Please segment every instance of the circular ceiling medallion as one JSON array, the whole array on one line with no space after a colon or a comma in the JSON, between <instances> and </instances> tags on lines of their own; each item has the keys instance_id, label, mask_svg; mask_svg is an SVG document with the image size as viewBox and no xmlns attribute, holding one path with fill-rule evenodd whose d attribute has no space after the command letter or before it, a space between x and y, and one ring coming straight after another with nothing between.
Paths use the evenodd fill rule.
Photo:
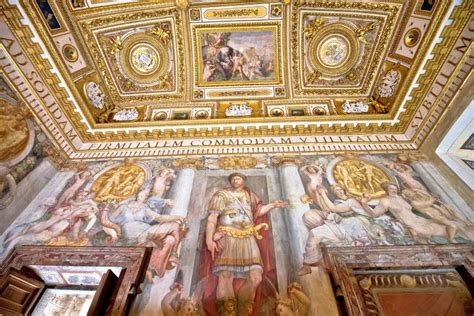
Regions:
<instances>
[{"instance_id":1,"label":"circular ceiling medallion","mask_svg":"<svg viewBox=\"0 0 474 316\"><path fill-rule=\"evenodd\" d=\"M338 67L346 61L349 55L349 46L347 41L344 37L337 35L333 35L335 36L330 36L320 43L318 51L318 59L327 67Z\"/></svg>"},{"instance_id":2,"label":"circular ceiling medallion","mask_svg":"<svg viewBox=\"0 0 474 316\"><path fill-rule=\"evenodd\" d=\"M69 44L67 44L63 46L62 51L64 57L67 61L72 62L76 62L78 59L78 53L77 49L73 46Z\"/></svg>"},{"instance_id":3,"label":"circular ceiling medallion","mask_svg":"<svg viewBox=\"0 0 474 316\"><path fill-rule=\"evenodd\" d=\"M270 111L270 115L275 117L279 117L284 115L284 111L282 109L278 108L275 108Z\"/></svg>"},{"instance_id":4,"label":"circular ceiling medallion","mask_svg":"<svg viewBox=\"0 0 474 316\"><path fill-rule=\"evenodd\" d=\"M165 47L157 38L147 34L140 33L129 36L123 42L123 48L120 52L119 60L120 68L126 77L137 84L153 84L159 82L162 76L166 73L169 61L167 51Z\"/></svg>"},{"instance_id":5,"label":"circular ceiling medallion","mask_svg":"<svg viewBox=\"0 0 474 316\"><path fill-rule=\"evenodd\" d=\"M406 34L404 40L406 46L409 47L413 47L418 44L419 40L421 36L421 31L417 28L411 28Z\"/></svg>"},{"instance_id":6,"label":"circular ceiling medallion","mask_svg":"<svg viewBox=\"0 0 474 316\"><path fill-rule=\"evenodd\" d=\"M151 46L147 44L139 43L131 49L130 56L130 64L134 70L138 73L144 74L148 74L154 72L158 67L160 62L160 58L158 52Z\"/></svg>"},{"instance_id":7,"label":"circular ceiling medallion","mask_svg":"<svg viewBox=\"0 0 474 316\"><path fill-rule=\"evenodd\" d=\"M195 118L199 119L203 119L208 118L209 114L207 111L203 110L200 110L196 112L195 117Z\"/></svg>"},{"instance_id":8,"label":"circular ceiling medallion","mask_svg":"<svg viewBox=\"0 0 474 316\"><path fill-rule=\"evenodd\" d=\"M355 36L355 31L348 26L343 24L328 24L320 29L320 30L310 41L308 45L308 59L312 67L321 73L322 75L335 77L343 75L356 65L359 54L359 45Z\"/></svg>"},{"instance_id":9,"label":"circular ceiling medallion","mask_svg":"<svg viewBox=\"0 0 474 316\"><path fill-rule=\"evenodd\" d=\"M160 111L155 114L153 118L155 119L153 120L163 120L167 119L168 115L166 112L162 111Z\"/></svg>"}]
</instances>

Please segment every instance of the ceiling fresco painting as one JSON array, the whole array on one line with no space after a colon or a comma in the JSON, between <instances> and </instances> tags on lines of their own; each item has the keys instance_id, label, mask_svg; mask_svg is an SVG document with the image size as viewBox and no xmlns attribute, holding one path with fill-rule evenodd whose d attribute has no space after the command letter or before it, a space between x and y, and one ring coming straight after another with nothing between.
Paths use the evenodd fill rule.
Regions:
<instances>
[{"instance_id":1,"label":"ceiling fresco painting","mask_svg":"<svg viewBox=\"0 0 474 316\"><path fill-rule=\"evenodd\" d=\"M467 244L474 240L474 219L472 211L458 209L442 200L430 172L423 169L424 158L421 154L402 153L379 155L365 155L253 156L231 156L173 159L156 159L77 163L74 170L59 172L0 237L0 260L16 245L27 244L58 246L150 246L153 250L144 283L131 311L135 315L174 315L188 304L194 315L234 315L238 309L240 315L286 315L280 309L288 308L295 315L337 315L332 288L323 288L329 281L322 280L322 247L356 246L369 248L377 246ZM101 273L73 267L67 270L52 266L47 267L35 266L50 283L98 282ZM394 258L377 257L382 262ZM233 277L225 277L228 271L233 271ZM235 312L225 314L224 310Z\"/></svg>"},{"instance_id":2,"label":"ceiling fresco painting","mask_svg":"<svg viewBox=\"0 0 474 316\"><path fill-rule=\"evenodd\" d=\"M20 0L12 4L2 0L0 57L1 71L55 142L68 158L89 160L103 158L262 153L302 153L314 151L392 151L417 149L449 104L451 99L470 73L472 62L472 1L326 1L216 2L183 1L144 2Z\"/></svg>"}]
</instances>

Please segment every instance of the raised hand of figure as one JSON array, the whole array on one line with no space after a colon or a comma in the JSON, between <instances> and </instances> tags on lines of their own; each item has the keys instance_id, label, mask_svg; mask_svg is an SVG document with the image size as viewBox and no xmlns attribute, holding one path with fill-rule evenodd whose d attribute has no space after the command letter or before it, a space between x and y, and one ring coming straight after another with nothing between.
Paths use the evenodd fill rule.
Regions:
<instances>
[{"instance_id":1,"label":"raised hand of figure","mask_svg":"<svg viewBox=\"0 0 474 316\"><path fill-rule=\"evenodd\" d=\"M372 198L372 196L368 193L363 193L362 197L358 199L361 204L366 205Z\"/></svg>"},{"instance_id":2,"label":"raised hand of figure","mask_svg":"<svg viewBox=\"0 0 474 316\"><path fill-rule=\"evenodd\" d=\"M181 225L182 225L187 223L187 218L183 216L175 216L175 221L176 221Z\"/></svg>"},{"instance_id":3,"label":"raised hand of figure","mask_svg":"<svg viewBox=\"0 0 474 316\"><path fill-rule=\"evenodd\" d=\"M170 288L170 290L174 290L178 292L178 294L181 294L183 289L183 285L177 282L175 282L175 284L174 282Z\"/></svg>"},{"instance_id":4,"label":"raised hand of figure","mask_svg":"<svg viewBox=\"0 0 474 316\"><path fill-rule=\"evenodd\" d=\"M185 217L176 215L177 216L172 216L171 219L171 221L174 221L179 222L177 223L181 225L185 223L185 219L186 219Z\"/></svg>"},{"instance_id":5,"label":"raised hand of figure","mask_svg":"<svg viewBox=\"0 0 474 316\"><path fill-rule=\"evenodd\" d=\"M165 204L164 206L167 208L172 208L174 205L174 200L170 199L166 199L164 200Z\"/></svg>"},{"instance_id":6,"label":"raised hand of figure","mask_svg":"<svg viewBox=\"0 0 474 316\"><path fill-rule=\"evenodd\" d=\"M296 282L292 282L294 283L290 283L287 288L288 296L290 297L295 294L296 291L302 291L302 288L300 284Z\"/></svg>"},{"instance_id":7,"label":"raised hand of figure","mask_svg":"<svg viewBox=\"0 0 474 316\"><path fill-rule=\"evenodd\" d=\"M288 207L288 201L280 200L276 200L272 202L273 209L274 208L284 208Z\"/></svg>"}]
</instances>

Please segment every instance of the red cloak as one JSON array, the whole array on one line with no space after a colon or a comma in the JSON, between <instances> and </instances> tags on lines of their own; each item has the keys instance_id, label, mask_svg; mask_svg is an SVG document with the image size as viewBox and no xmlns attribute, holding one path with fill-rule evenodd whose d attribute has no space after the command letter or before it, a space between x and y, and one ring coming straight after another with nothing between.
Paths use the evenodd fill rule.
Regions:
<instances>
[{"instance_id":1,"label":"red cloak","mask_svg":"<svg viewBox=\"0 0 474 316\"><path fill-rule=\"evenodd\" d=\"M262 277L262 282L257 289L254 302L253 315L255 316L260 315L260 308L266 297L270 296L274 296L274 291L267 287L263 286L264 283L271 282L276 289L276 269L272 249L272 238L270 230L260 230L260 234L263 238L257 241L262 261L263 272ZM216 293L217 284L218 280L217 276L212 273L212 261L211 254L207 248L205 235L204 235L201 251L198 275L198 280L201 281L205 279L205 286L202 301L204 309L207 315L218 316L217 306ZM249 193L251 201L251 208L254 221L254 225L265 223L269 224L268 218L268 214L256 217L263 205L261 200L256 193L247 188L244 189ZM236 295L239 289L244 284L245 278L234 278L233 284Z\"/></svg>"}]
</instances>

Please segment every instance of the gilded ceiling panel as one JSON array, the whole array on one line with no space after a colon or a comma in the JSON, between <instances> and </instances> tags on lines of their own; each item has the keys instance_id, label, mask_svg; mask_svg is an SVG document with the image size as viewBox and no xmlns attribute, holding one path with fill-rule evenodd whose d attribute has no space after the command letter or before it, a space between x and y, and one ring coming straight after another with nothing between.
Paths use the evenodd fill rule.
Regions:
<instances>
[{"instance_id":1,"label":"gilded ceiling panel","mask_svg":"<svg viewBox=\"0 0 474 316\"><path fill-rule=\"evenodd\" d=\"M2 71L33 111L36 117L69 156L82 159L129 154L151 156L162 154L173 155L206 153L210 154L258 152L263 148L267 152L289 152L362 150L389 151L416 149L426 136L425 125L433 125L449 103L449 99L439 103L440 94L426 106L427 92L450 52L460 53L458 67L445 72L458 90L470 61L470 50L460 38L472 36L462 31L468 27L473 3L466 1L436 1L428 5L422 0L408 2L399 0L373 2L360 1L334 2L295 1L271 2L200 2L196 1L140 2L21 0L13 6L2 0L0 60ZM251 142L234 148L235 140L247 136Z\"/></svg>"},{"instance_id":2,"label":"gilded ceiling panel","mask_svg":"<svg viewBox=\"0 0 474 316\"><path fill-rule=\"evenodd\" d=\"M283 20L283 4L257 4L243 6L235 5L231 6L191 8L189 12L191 39L193 46L193 71L194 75L193 88L193 100L240 99L266 99L277 98L286 96L285 77L286 67L284 67L285 53L283 40L286 34L282 26Z\"/></svg>"},{"instance_id":3,"label":"gilded ceiling panel","mask_svg":"<svg viewBox=\"0 0 474 316\"><path fill-rule=\"evenodd\" d=\"M182 36L178 30L182 29L181 21L178 10L172 8L160 10L151 9L133 13L127 13L88 18L78 22L83 37L93 58L100 81L106 87L110 100L114 106L121 106L140 105L148 100L178 99L183 97L184 83L184 50ZM79 86L87 85L90 81L86 78Z\"/></svg>"},{"instance_id":4,"label":"gilded ceiling panel","mask_svg":"<svg viewBox=\"0 0 474 316\"><path fill-rule=\"evenodd\" d=\"M293 76L295 95L307 96L316 95L345 96L357 96L362 97L370 95L376 78L388 49L388 44L395 30L396 23L403 6L399 5L355 3L334 3L330 5L322 5L322 3L302 3L294 6L292 14L292 32L291 37Z\"/></svg>"}]
</instances>

